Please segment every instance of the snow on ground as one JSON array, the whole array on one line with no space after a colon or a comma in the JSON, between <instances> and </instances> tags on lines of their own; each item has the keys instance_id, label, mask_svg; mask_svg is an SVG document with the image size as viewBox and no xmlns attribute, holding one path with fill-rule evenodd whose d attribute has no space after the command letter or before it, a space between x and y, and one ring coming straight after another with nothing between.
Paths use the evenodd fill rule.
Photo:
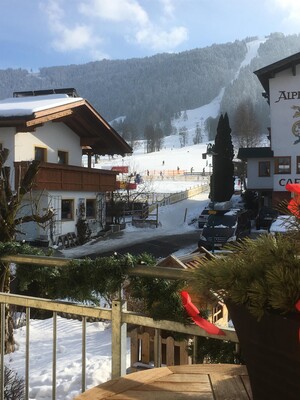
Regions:
<instances>
[{"instance_id":1,"label":"snow on ground","mask_svg":"<svg viewBox=\"0 0 300 400\"><path fill-rule=\"evenodd\" d=\"M207 192L172 206L160 207L159 214L160 225L157 229L149 228L136 228L130 227L119 237L84 245L75 249L63 251L66 257L75 257L90 254L91 249L96 252L98 245L103 250L108 251L115 248L118 244L123 245L159 235L166 235L185 232L196 228L192 225L188 225L189 221L198 216L208 201ZM102 159L97 168L106 168L113 165L129 165L132 170L145 175L146 170L157 171L176 170L178 166L182 171L189 171L193 167L194 172L202 172L204 167L208 173L211 160L202 158L202 153L206 152L206 137L204 132L203 143L199 145L180 148L179 137L174 135L166 138L162 150L156 153L146 154L143 144L132 157L127 157L111 159ZM81 322L74 320L68 320L58 317L57 372L57 400L71 400L81 391ZM30 319L30 399L39 400L52 400L52 319L40 320ZM92 387L110 379L111 369L111 331L108 323L96 322L87 324L87 388ZM209 116L216 117L220 111L221 91L218 97L208 104L195 110L187 110L188 120L184 120L183 116L178 120L172 122L177 129L183 126L187 127L190 135L188 144L192 144L192 139L197 121L201 127ZM5 356L5 364L17 372L22 378L25 370L25 327L14 330L18 349L14 353ZM185 190L187 185L195 185L200 182L171 181L164 179L157 182L157 190L170 193ZM248 53L244 63L249 63L250 58L254 56L258 46L248 46ZM129 342L128 344L127 362L129 366ZM190 249L182 249L182 252L188 253ZM187 209L187 221L183 220Z\"/></svg>"},{"instance_id":2,"label":"snow on ground","mask_svg":"<svg viewBox=\"0 0 300 400\"><path fill-rule=\"evenodd\" d=\"M120 247L139 242L160 236L165 236L177 234L183 234L186 232L195 230L195 225L189 225L189 222L198 217L202 210L208 204L208 192L204 192L192 198L180 202L175 205L164 206L159 208L159 228L154 228L148 227L144 228L140 228L129 226L123 231L121 235L110 236L108 240L103 239L92 241L82 246L75 248L62 250L61 252L68 258L73 258L87 256L100 250L104 252L114 250ZM189 250L182 249L183 252Z\"/></svg>"},{"instance_id":3,"label":"snow on ground","mask_svg":"<svg viewBox=\"0 0 300 400\"><path fill-rule=\"evenodd\" d=\"M105 251L160 235L178 234L195 230L195 226L187 223L197 216L208 203L208 192L199 195L171 206L160 207L159 218L162 225L157 228L137 228L131 227L125 230L121 237L111 237L106 241L92 242L70 250L64 250L63 255L74 258L89 254L100 249ZM69 320L58 317L57 324L58 331L57 346L57 400L70 400L80 393L81 387L81 335L82 329L81 322L76 320ZM52 400L52 318L44 320L30 320L30 399L39 400ZM101 322L87 323L87 357L86 361L87 369L87 389L111 379L111 331L109 323ZM25 370L25 326L15 330L15 337L17 344L17 350L13 353L5 356L5 364L10 368L18 372L19 376L24 376ZM130 345L128 340L126 366L130 366ZM186 248L177 253L181 252L186 254L195 249L194 245L192 249ZM187 216L185 221L185 213L187 209Z\"/></svg>"},{"instance_id":4,"label":"snow on ground","mask_svg":"<svg viewBox=\"0 0 300 400\"><path fill-rule=\"evenodd\" d=\"M93 241L79 247L61 251L65 257L74 258L90 254L98 250L109 251L118 247L158 236L177 234L195 230L195 225L189 225L190 221L198 216L208 202L208 192L203 192L197 196L172 205L159 208L159 216L160 226L156 228L137 228L130 226L119 235L112 236L105 240ZM58 317L57 366L57 400L72 400L81 390L81 337L82 327L80 322L76 320L69 320ZM52 400L52 318L44 320L30 320L30 399L41 400ZM87 389L111 379L111 332L110 323L96 322L87 324L87 358L86 362L87 368ZM18 349L14 353L5 356L5 364L23 377L25 372L25 326L14 331ZM169 181L168 184L164 181L163 185L168 186L168 193L177 192L198 184L200 182ZM186 254L195 249L194 245L192 249L188 248L182 249L175 254L182 253ZM126 365L130 366L130 350L128 341Z\"/></svg>"},{"instance_id":5,"label":"snow on ground","mask_svg":"<svg viewBox=\"0 0 300 400\"><path fill-rule=\"evenodd\" d=\"M82 363L81 354L81 344L82 326L81 321L57 317L57 382L56 386L57 400L70 400L80 393L81 389L81 367ZM52 338L53 318L44 320L31 320L30 325L30 336L31 340L30 353L30 393L29 398L36 400L52 400ZM87 323L86 358L86 384L88 388L111 379L111 330L108 322L94 322L92 323ZM25 372L25 326L15 331L15 338L19 349L14 353L5 356L5 365L17 372L19 376L24 376ZM127 346L127 354L126 367L130 367L130 344L128 339Z\"/></svg>"},{"instance_id":6,"label":"snow on ground","mask_svg":"<svg viewBox=\"0 0 300 400\"><path fill-rule=\"evenodd\" d=\"M145 153L144 148L143 141L140 141L140 147L135 150L133 156L118 157L110 158L101 158L100 163L96 164L96 168L109 169L114 166L129 166L129 173L139 173L143 176L146 176L147 169L151 175L154 175L160 179L160 170L164 173L174 171L175 176L177 173L177 167L179 167L180 171L189 173L192 167L194 172L203 172L204 167L208 173L209 171L209 166L212 162L211 157L203 159L201 154L206 153L207 147L207 143L203 143L180 148L177 143L178 139L178 135L173 135L165 138L166 142L160 151L151 153Z\"/></svg>"}]
</instances>

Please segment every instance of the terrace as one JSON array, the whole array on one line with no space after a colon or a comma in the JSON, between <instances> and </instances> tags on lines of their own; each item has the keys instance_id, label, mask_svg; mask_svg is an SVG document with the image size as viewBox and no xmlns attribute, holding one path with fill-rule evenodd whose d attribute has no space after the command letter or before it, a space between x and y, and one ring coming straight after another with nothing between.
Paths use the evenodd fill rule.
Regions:
<instances>
[{"instance_id":1,"label":"terrace","mask_svg":"<svg viewBox=\"0 0 300 400\"><path fill-rule=\"evenodd\" d=\"M56 320L58 313L66 313L79 316L82 320L82 347L77 351L82 353L82 376L81 395L77 396L76 400L91 399L115 399L119 398L144 399L156 398L173 399L197 398L210 399L223 399L227 398L244 399L251 399L251 392L246 370L244 366L230 365L184 365L162 367L160 330L180 332L185 334L194 339L198 336L202 336L238 342L234 329L223 329L225 336L212 335L195 325L184 325L178 322L157 320L127 310L121 296L114 300L111 309L96 307L90 307L45 299L1 293L0 297L1 311L1 332L5 332L4 319L6 305L13 305L25 308L26 316L26 334L25 385L25 399L29 399L30 375L29 369L30 351L29 345L30 329L30 312L31 308L52 311L53 313L53 333L52 400L56 400ZM111 321L112 335L112 380L96 387L86 391L86 364L85 331L87 318L94 318ZM154 368L149 370L136 372L126 375L124 364L125 357L123 344L126 339L127 324L154 328L155 332L154 344L155 352ZM137 266L130 274L140 276L151 276L168 279L186 279L191 271L173 268ZM66 259L48 257L17 255L19 256L1 256L1 261L33 265L44 265L50 268L56 266L66 267L70 260ZM1 335L1 365L0 400L4 400L3 382L4 360L4 335Z\"/></svg>"}]
</instances>

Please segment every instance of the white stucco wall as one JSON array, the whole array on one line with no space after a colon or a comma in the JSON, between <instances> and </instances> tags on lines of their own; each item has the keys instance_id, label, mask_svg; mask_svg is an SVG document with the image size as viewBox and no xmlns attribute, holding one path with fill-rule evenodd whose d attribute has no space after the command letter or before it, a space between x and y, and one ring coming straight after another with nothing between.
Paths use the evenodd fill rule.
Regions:
<instances>
[{"instance_id":1,"label":"white stucco wall","mask_svg":"<svg viewBox=\"0 0 300 400\"><path fill-rule=\"evenodd\" d=\"M70 232L76 232L76 225L78 217L79 205L81 201L86 201L86 199L95 199L98 212L98 207L102 207L104 201L104 208L105 206L105 193L66 191L54 191L48 192L44 191L42 192L33 192L34 199L30 198L30 202L22 210L23 215L31 212L31 204L33 203L37 205L40 213L45 212L48 208L52 208L56 214L54 219L53 232L54 239L61 235L64 235ZM50 239L50 225L48 224L44 227L38 225L33 223L26 223L19 227L22 233L18 235L18 239L29 241L40 239ZM103 210L102 220L97 220L101 213L97 212L95 218L88 218L87 221L91 230L92 236L94 236L105 227L105 207ZM73 200L74 207L73 214L73 219L67 220L61 220L61 201L64 200Z\"/></svg>"},{"instance_id":2,"label":"white stucco wall","mask_svg":"<svg viewBox=\"0 0 300 400\"><path fill-rule=\"evenodd\" d=\"M69 159L68 162L69 165L81 166L82 160L81 162L82 153L79 136L77 135L64 124L62 123L55 123L49 122L40 127L37 128L35 132L22 132L15 134L15 161L30 161L34 159L34 151L35 147L47 147L47 162L53 163L57 163L58 159L57 154L58 150L68 152Z\"/></svg>"},{"instance_id":3,"label":"white stucco wall","mask_svg":"<svg viewBox=\"0 0 300 400\"><path fill-rule=\"evenodd\" d=\"M248 177L247 184L247 188L250 189L272 189L273 185L273 179L272 175L274 170L273 163L272 159L268 159L271 162L270 163L271 171L271 176L269 177L260 177L258 176L259 172L259 162L262 161L266 161L267 159L253 159L248 159L247 164L247 179Z\"/></svg>"},{"instance_id":4,"label":"white stucco wall","mask_svg":"<svg viewBox=\"0 0 300 400\"><path fill-rule=\"evenodd\" d=\"M269 80L270 88L270 109L272 137L272 148L274 153L274 157L280 157L291 156L291 174L274 175L273 180L273 187L275 191L285 191L285 185L287 182L300 183L300 175L296 175L296 157L300 155L300 66L298 65L296 69L296 73L294 76L291 68L276 74L275 77Z\"/></svg>"},{"instance_id":5,"label":"white stucco wall","mask_svg":"<svg viewBox=\"0 0 300 400\"><path fill-rule=\"evenodd\" d=\"M10 152L8 160L7 165L12 166L13 164L14 159L15 155L15 148L14 144L15 140L14 131L15 133L15 128L9 127L10 128L2 127L0 129L0 143L2 144L2 148L8 148Z\"/></svg>"}]
</instances>

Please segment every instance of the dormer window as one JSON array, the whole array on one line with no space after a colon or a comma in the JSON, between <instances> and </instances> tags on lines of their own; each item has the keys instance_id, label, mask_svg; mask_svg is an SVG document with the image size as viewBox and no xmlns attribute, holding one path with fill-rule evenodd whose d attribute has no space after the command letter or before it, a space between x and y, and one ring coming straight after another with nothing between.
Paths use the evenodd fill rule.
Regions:
<instances>
[{"instance_id":1,"label":"dormer window","mask_svg":"<svg viewBox=\"0 0 300 400\"><path fill-rule=\"evenodd\" d=\"M59 150L58 151L58 164L66 164L64 165L68 164L68 152L63 151Z\"/></svg>"},{"instance_id":2,"label":"dormer window","mask_svg":"<svg viewBox=\"0 0 300 400\"><path fill-rule=\"evenodd\" d=\"M35 147L35 150L34 159L38 161L45 162L47 161L47 149L42 147Z\"/></svg>"}]
</instances>

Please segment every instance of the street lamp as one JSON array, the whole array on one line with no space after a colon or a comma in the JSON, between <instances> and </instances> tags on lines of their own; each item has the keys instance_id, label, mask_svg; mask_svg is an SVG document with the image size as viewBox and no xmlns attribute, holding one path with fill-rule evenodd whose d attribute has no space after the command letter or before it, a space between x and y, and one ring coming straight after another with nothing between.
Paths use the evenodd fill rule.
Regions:
<instances>
[{"instance_id":1,"label":"street lamp","mask_svg":"<svg viewBox=\"0 0 300 400\"><path fill-rule=\"evenodd\" d=\"M214 253L215 241L215 216L217 212L215 209L215 158L218 154L215 151L215 145L214 145L210 143L207 146L206 153L203 153L202 156L203 159L206 159L206 156L211 156L212 158L212 174L210 178L210 196L212 204L212 209L208 211L208 215L212 216L212 253Z\"/></svg>"}]
</instances>

